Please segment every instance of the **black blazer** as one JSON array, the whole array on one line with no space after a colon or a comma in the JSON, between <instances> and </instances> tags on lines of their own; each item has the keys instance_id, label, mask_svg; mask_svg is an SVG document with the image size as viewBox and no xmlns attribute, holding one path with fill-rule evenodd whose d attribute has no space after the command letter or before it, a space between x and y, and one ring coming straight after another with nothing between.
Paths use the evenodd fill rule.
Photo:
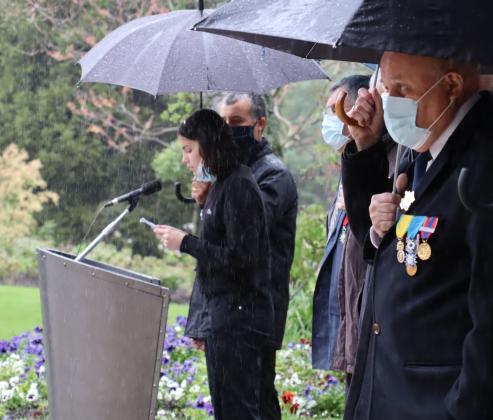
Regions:
<instances>
[{"instance_id":1,"label":"black blazer","mask_svg":"<svg viewBox=\"0 0 493 420\"><path fill-rule=\"evenodd\" d=\"M452 135L442 151L427 172L416 192L416 199L407 214L439 217L437 229L429 241L433 254L429 260L419 262L417 274L413 277L406 275L405 266L396 260L396 244L395 225L384 237L374 256L373 272L368 285L368 299L363 318L356 367L352 380L344 420L452 420L493 420L493 214L469 213L460 202L457 191L457 182L461 168L470 167L475 173L475 194L491 201L493 194L493 103L491 95L485 92ZM351 180L360 179L359 184L345 185L349 194L358 189L366 174L353 172Z\"/></svg>"}]
</instances>

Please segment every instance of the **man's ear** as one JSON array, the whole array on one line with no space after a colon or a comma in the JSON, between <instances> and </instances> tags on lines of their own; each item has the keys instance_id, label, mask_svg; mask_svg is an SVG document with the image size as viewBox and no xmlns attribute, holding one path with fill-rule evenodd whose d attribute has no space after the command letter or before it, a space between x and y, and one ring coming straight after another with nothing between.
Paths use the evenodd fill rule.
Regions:
<instances>
[{"instance_id":1,"label":"man's ear","mask_svg":"<svg viewBox=\"0 0 493 420\"><path fill-rule=\"evenodd\" d=\"M450 98L458 99L462 94L464 90L464 80L461 74L454 72L450 72L445 75L445 80L448 86Z\"/></svg>"},{"instance_id":2,"label":"man's ear","mask_svg":"<svg viewBox=\"0 0 493 420\"><path fill-rule=\"evenodd\" d=\"M258 124L262 131L264 130L267 124L267 119L264 115L264 117L260 117L258 121Z\"/></svg>"},{"instance_id":3,"label":"man's ear","mask_svg":"<svg viewBox=\"0 0 493 420\"><path fill-rule=\"evenodd\" d=\"M256 133L254 133L256 140L259 141L261 140L263 132L264 131L267 124L267 118L265 117L260 117L257 122L256 127Z\"/></svg>"}]
</instances>

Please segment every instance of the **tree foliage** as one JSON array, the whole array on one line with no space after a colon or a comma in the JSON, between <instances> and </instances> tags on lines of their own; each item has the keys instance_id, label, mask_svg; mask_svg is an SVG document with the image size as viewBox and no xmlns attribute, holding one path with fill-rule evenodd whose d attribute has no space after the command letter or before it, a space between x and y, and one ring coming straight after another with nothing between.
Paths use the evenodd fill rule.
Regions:
<instances>
[{"instance_id":1,"label":"tree foliage","mask_svg":"<svg viewBox=\"0 0 493 420\"><path fill-rule=\"evenodd\" d=\"M138 221L139 216L181 227L194 218L194 208L178 202L174 196L173 183L177 180L188 185L190 178L179 164L175 146L168 147L176 138L176 129L180 121L199 106L199 95L184 93L156 98L131 89L97 84L78 84L81 68L75 63L98 41L119 25L139 17L184 8L197 8L196 0L15 0L0 0L0 110L0 150L13 142L42 163L41 174L49 189L60 196L58 207L49 202L35 217L40 227L47 222L56 243L80 243L101 203L158 176L166 183L160 194L142 201L132 217L124 221L119 228L120 235L110 239L118 249L130 243L134 253L161 255L157 242L150 231L142 228ZM319 131L320 116L328 82L309 82L301 85L281 87L268 100L270 115L267 136L295 174L303 203L324 203L333 173L336 159L321 142ZM93 227L91 235L103 228L121 208L100 214ZM331 67L330 75L347 73L348 66ZM220 0L205 0L205 6L210 9L224 2Z\"/></svg>"},{"instance_id":2,"label":"tree foliage","mask_svg":"<svg viewBox=\"0 0 493 420\"><path fill-rule=\"evenodd\" d=\"M27 152L18 148L15 144L10 144L0 153L0 236L2 245L0 249L0 273L14 272L18 268L15 253L17 242L24 237L33 234L36 227L34 215L42 210L44 204L51 202L55 205L58 203L59 197L57 193L46 190L46 183L43 179L40 172L42 165L40 161L36 159L30 161Z\"/></svg>"},{"instance_id":3,"label":"tree foliage","mask_svg":"<svg viewBox=\"0 0 493 420\"><path fill-rule=\"evenodd\" d=\"M55 222L54 235L58 242L77 242L81 240L101 202L155 177L150 165L155 153L175 138L176 122L180 110L187 111L196 107L198 98L187 96L165 97L157 100L149 95L128 89L99 85L77 85L80 69L75 63L91 47L107 33L128 20L154 13L164 13L175 7L192 6L191 2L179 1L160 2L131 0L112 2L101 0L82 1L78 0L21 0L14 2L0 1L3 12L0 17L0 134L0 148L14 142L43 162L42 174L49 187L60 195L60 207L48 206L38 219L40 223L50 220ZM174 201L173 191L170 187L158 197L141 203L140 211L155 220L162 211L170 224L184 224L187 214ZM158 254L157 242L134 221L127 221L122 224L123 237L134 237L133 248L135 252ZM93 227L99 229L109 220L103 216Z\"/></svg>"}]
</instances>

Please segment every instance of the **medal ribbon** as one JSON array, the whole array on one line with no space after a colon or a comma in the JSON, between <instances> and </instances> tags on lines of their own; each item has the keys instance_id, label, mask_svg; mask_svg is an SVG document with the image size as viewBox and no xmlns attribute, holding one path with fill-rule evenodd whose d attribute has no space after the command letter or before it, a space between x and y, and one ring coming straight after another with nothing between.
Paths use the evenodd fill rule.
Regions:
<instances>
[{"instance_id":1,"label":"medal ribbon","mask_svg":"<svg viewBox=\"0 0 493 420\"><path fill-rule=\"evenodd\" d=\"M346 227L347 226L349 221L348 220L348 216L345 216L344 220L343 221L343 227Z\"/></svg>"},{"instance_id":2,"label":"medal ribbon","mask_svg":"<svg viewBox=\"0 0 493 420\"><path fill-rule=\"evenodd\" d=\"M426 216L414 216L408 228L408 231L407 236L410 240L414 240L416 237L421 228L425 222L427 218Z\"/></svg>"},{"instance_id":3,"label":"medal ribbon","mask_svg":"<svg viewBox=\"0 0 493 420\"><path fill-rule=\"evenodd\" d=\"M402 214L396 226L396 235L399 240L403 238L406 233L411 222L414 216L410 215Z\"/></svg>"},{"instance_id":4,"label":"medal ribbon","mask_svg":"<svg viewBox=\"0 0 493 420\"><path fill-rule=\"evenodd\" d=\"M436 217L427 217L426 220L420 229L421 235L421 239L423 240L427 240L434 232L436 228L438 222L438 218Z\"/></svg>"}]
</instances>

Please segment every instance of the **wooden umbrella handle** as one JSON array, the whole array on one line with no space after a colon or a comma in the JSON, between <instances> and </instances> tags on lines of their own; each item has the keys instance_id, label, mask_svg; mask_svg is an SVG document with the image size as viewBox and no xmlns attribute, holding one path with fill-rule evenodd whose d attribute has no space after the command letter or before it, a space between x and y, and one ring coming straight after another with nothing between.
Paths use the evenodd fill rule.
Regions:
<instances>
[{"instance_id":1,"label":"wooden umbrella handle","mask_svg":"<svg viewBox=\"0 0 493 420\"><path fill-rule=\"evenodd\" d=\"M339 119L344 123L349 126L357 126L359 125L357 121L346 114L344 107L345 100L347 96L347 92L342 90L338 94L335 106L335 112Z\"/></svg>"}]
</instances>

